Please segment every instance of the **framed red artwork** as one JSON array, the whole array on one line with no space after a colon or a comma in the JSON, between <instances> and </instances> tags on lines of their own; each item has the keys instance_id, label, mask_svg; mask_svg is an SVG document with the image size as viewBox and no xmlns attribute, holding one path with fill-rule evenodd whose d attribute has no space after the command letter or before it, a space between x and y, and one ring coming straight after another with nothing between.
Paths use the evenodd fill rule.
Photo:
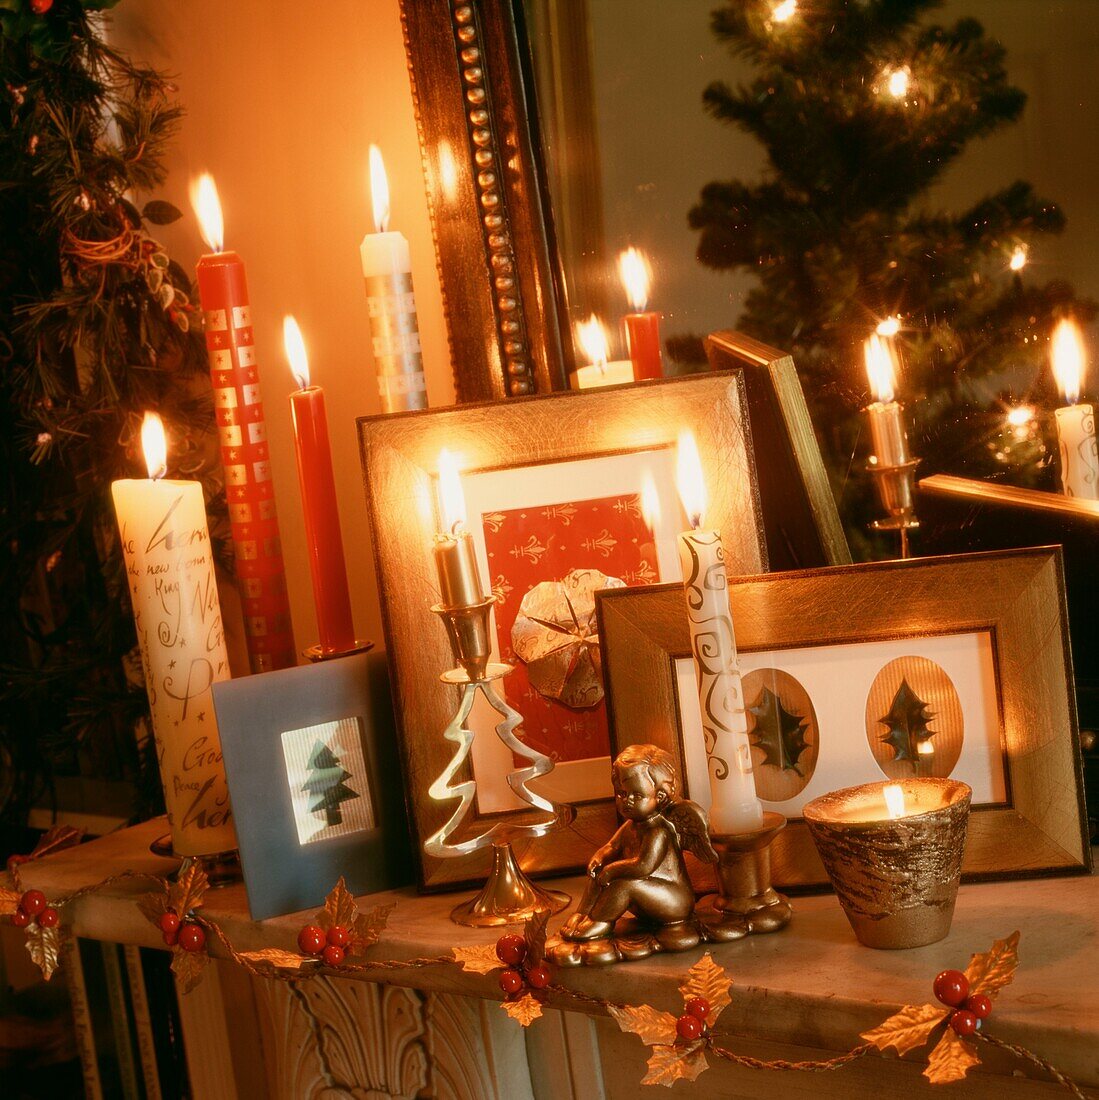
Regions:
<instances>
[{"instance_id":1,"label":"framed red artwork","mask_svg":"<svg viewBox=\"0 0 1099 1100\"><path fill-rule=\"evenodd\" d=\"M492 625L497 657L516 667L499 686L523 719L518 736L555 760L555 771L532 784L556 800L576 805L575 823L545 837L516 841L516 852L527 873L561 872L581 867L616 825L610 786L610 754L593 596L601 588L679 580L676 535L687 526L675 487L675 442L682 429L694 431L710 501L706 520L721 531L731 572L754 573L768 567L741 371L359 420L360 444L410 814L419 843L446 822L454 806L431 799L427 790L452 758L452 747L441 737L456 708L456 692L438 679L454 663L443 626L429 608L440 598L430 548L441 523L437 497L439 453L445 448L457 459L483 587L497 596ZM492 730L499 717L488 708L469 717L475 736L469 765L478 793L462 835L474 835L511 814L519 822L531 811L515 800L505 780L514 760ZM430 890L475 881L486 873L484 853L439 860L420 851L422 886Z\"/></svg>"}]
</instances>

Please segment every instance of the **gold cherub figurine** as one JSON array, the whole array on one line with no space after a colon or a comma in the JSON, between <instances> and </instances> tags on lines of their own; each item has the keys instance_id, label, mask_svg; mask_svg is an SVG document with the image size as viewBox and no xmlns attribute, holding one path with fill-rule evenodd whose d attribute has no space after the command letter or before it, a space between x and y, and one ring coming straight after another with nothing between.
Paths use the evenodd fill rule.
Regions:
<instances>
[{"instance_id":1,"label":"gold cherub figurine","mask_svg":"<svg viewBox=\"0 0 1099 1100\"><path fill-rule=\"evenodd\" d=\"M694 802L676 798L676 774L671 754L656 746L643 743L623 750L613 762L612 777L618 811L625 821L608 843L594 854L588 866L589 881L576 909L561 931L561 955L576 954L576 944L584 944L588 955L601 953L593 941L610 941L603 953L628 958L632 948L641 954L643 940L649 940L648 950L685 950L698 945L701 937L693 918L695 897L683 856L683 849L710 863L718 859L709 839L706 813ZM651 935L621 937L615 944L615 922L630 912ZM610 958L586 958L586 962L614 961Z\"/></svg>"}]
</instances>

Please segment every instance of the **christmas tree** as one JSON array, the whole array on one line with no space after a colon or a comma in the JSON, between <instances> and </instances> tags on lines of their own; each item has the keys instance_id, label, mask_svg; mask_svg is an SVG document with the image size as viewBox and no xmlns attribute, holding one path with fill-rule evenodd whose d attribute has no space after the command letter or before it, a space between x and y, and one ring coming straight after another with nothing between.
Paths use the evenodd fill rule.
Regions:
<instances>
[{"instance_id":1,"label":"christmas tree","mask_svg":"<svg viewBox=\"0 0 1099 1100\"><path fill-rule=\"evenodd\" d=\"M342 814L339 807L342 802L358 798L358 794L343 784L352 776L340 764L339 760L327 744L317 741L308 761L309 777L301 790L311 795L307 808L312 813L321 812L325 814L326 827L342 824Z\"/></svg>"},{"instance_id":2,"label":"christmas tree","mask_svg":"<svg viewBox=\"0 0 1099 1100\"><path fill-rule=\"evenodd\" d=\"M18 824L58 774L135 782L145 778L145 815L160 796L155 763L141 771L136 747L149 713L108 487L113 479L144 475L138 435L144 410L160 411L171 433L170 475L203 479L214 505L213 536L224 546L224 511L208 372L200 337L191 330L190 280L151 235L150 229L180 216L168 203L138 200L163 182L163 156L181 118L170 83L159 74L134 65L107 43L97 13L115 0L20 0L0 5L0 116L0 367L0 446L4 471L0 581L3 585L0 708L0 812L6 822Z\"/></svg>"},{"instance_id":3,"label":"christmas tree","mask_svg":"<svg viewBox=\"0 0 1099 1100\"><path fill-rule=\"evenodd\" d=\"M880 322L899 318L898 346L903 365L898 394L908 405L914 449L926 459L920 475L942 469L974 476L1007 475L1020 484L1042 483L1049 451L1027 426L1005 420L1013 398L1023 393L1052 399L1047 340L1056 319L1068 315L1085 322L1095 315L1094 303L1079 300L1064 282L1031 283L1023 275L1029 251L1042 235L1061 232L1066 221L1060 208L1023 181L1011 182L966 210L950 213L926 208L928 192L970 142L1020 118L1026 96L1008 82L1004 50L971 18L946 27L921 22L942 0L736 0L713 12L712 30L755 70L748 84L713 83L703 97L714 118L744 128L764 145L769 163L762 182L709 182L688 218L700 235L697 257L711 269L752 271L759 277L738 327L795 357L838 496L855 456L866 457L859 409L867 403L862 344ZM873 506L865 479L855 495L844 489L842 504L856 541Z\"/></svg>"}]
</instances>

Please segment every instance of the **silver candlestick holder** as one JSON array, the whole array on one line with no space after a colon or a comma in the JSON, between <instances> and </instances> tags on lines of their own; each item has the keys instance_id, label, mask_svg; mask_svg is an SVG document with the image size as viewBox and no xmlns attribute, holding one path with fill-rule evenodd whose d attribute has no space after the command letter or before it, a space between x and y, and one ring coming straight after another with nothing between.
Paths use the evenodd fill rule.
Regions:
<instances>
[{"instance_id":1,"label":"silver candlestick holder","mask_svg":"<svg viewBox=\"0 0 1099 1100\"><path fill-rule=\"evenodd\" d=\"M874 478L878 498L886 516L869 524L874 531L898 531L900 542L900 555L903 560L910 556L908 532L919 527L921 523L915 513L914 490L914 474L920 459L911 459L896 465L881 465L872 459L866 468Z\"/></svg>"},{"instance_id":2,"label":"silver candlestick holder","mask_svg":"<svg viewBox=\"0 0 1099 1100\"><path fill-rule=\"evenodd\" d=\"M428 789L430 797L439 802L459 799L459 803L445 824L424 842L424 851L437 858L453 858L491 847L494 852L489 877L479 895L453 909L451 919L460 925L480 927L522 923L540 909L559 912L570 904L569 894L536 886L522 871L512 849L512 839L544 836L553 829L571 823L576 813L572 806L553 802L528 787L530 782L553 771L552 759L524 744L515 733L523 718L497 691L494 684L513 670L510 664L490 661L491 649L489 618L495 598L491 596L473 605L452 607L437 605L431 609L445 624L457 666L441 674L442 682L460 688L458 708L442 735L458 746L453 759ZM544 813L542 819L526 823L498 822L476 836L462 840L452 839L465 819L476 792L476 778L452 782L469 757L475 734L468 723L478 692L502 719L495 727L496 735L512 753L530 762L528 766L513 770L507 777L508 786L525 804Z\"/></svg>"}]
</instances>

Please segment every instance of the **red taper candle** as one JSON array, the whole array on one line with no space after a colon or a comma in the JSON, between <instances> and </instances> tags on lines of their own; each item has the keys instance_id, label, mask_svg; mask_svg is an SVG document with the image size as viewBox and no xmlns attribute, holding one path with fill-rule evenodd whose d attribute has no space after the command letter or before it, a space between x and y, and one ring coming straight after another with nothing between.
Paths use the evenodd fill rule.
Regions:
<instances>
[{"instance_id":1,"label":"red taper candle","mask_svg":"<svg viewBox=\"0 0 1099 1100\"><path fill-rule=\"evenodd\" d=\"M619 260L620 275L631 305L635 311L625 316L627 343L635 380L659 378L663 376L663 369L659 326L660 316L657 312L645 310L648 297L651 278L649 264L642 253L631 247L621 254Z\"/></svg>"},{"instance_id":2,"label":"red taper candle","mask_svg":"<svg viewBox=\"0 0 1099 1100\"><path fill-rule=\"evenodd\" d=\"M300 330L294 318L288 315L284 320L284 344L291 369L301 388L290 395L290 401L306 537L317 618L321 656L348 652L356 647L344 554L341 536L323 388L310 384L308 359Z\"/></svg>"},{"instance_id":3,"label":"red taper candle","mask_svg":"<svg viewBox=\"0 0 1099 1100\"><path fill-rule=\"evenodd\" d=\"M197 266L198 287L205 316L205 329L230 520L251 670L255 673L295 666L296 658L256 357L244 265L237 253L222 251L223 231L220 204L212 178L204 174L191 192L206 241L214 253L201 256Z\"/></svg>"}]
</instances>

